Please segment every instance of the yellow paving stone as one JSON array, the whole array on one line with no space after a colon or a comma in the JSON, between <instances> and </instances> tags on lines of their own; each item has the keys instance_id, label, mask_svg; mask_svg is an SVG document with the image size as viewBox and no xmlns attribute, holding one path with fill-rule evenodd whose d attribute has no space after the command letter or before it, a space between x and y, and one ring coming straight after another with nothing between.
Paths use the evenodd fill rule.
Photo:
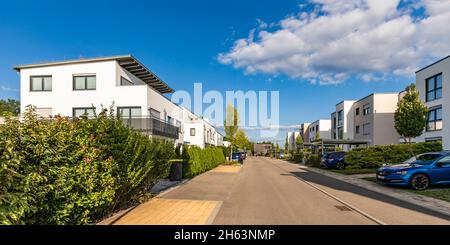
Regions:
<instances>
[{"instance_id":1,"label":"yellow paving stone","mask_svg":"<svg viewBox=\"0 0 450 245\"><path fill-rule=\"evenodd\" d=\"M221 201L190 200L186 200L155 198L148 202L140 205L123 216L114 223L116 225L205 225L211 223L218 211L221 205Z\"/></svg>"},{"instance_id":2,"label":"yellow paving stone","mask_svg":"<svg viewBox=\"0 0 450 245\"><path fill-rule=\"evenodd\" d=\"M209 172L224 173L239 173L241 169L241 166L237 165L227 166L229 165L221 165L219 166Z\"/></svg>"}]
</instances>

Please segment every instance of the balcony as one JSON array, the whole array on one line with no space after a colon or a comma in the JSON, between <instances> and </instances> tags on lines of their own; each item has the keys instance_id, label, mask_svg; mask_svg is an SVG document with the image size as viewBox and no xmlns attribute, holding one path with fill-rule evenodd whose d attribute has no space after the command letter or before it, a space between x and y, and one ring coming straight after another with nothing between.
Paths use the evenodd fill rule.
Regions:
<instances>
[{"instance_id":1,"label":"balcony","mask_svg":"<svg viewBox=\"0 0 450 245\"><path fill-rule=\"evenodd\" d=\"M148 116L142 116L140 117L132 117L122 118L123 122L129 127L135 130L147 135L160 136L165 138L174 139L179 139L179 128L164 121L157 118L152 117Z\"/></svg>"}]
</instances>

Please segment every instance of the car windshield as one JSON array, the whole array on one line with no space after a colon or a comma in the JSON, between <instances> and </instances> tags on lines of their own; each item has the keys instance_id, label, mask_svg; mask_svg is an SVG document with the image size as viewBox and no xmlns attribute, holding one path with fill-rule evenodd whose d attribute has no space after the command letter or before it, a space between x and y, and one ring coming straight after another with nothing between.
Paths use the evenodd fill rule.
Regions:
<instances>
[{"instance_id":1,"label":"car windshield","mask_svg":"<svg viewBox=\"0 0 450 245\"><path fill-rule=\"evenodd\" d=\"M405 163L409 164L428 165L435 161L437 159L443 155L437 154L424 154L422 155L416 156L409 159L404 162Z\"/></svg>"}]
</instances>

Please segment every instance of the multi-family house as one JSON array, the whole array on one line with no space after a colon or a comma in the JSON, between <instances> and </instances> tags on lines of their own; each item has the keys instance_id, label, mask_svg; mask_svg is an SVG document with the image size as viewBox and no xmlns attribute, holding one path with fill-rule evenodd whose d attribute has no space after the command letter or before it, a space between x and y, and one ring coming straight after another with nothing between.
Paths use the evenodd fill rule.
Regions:
<instances>
[{"instance_id":1,"label":"multi-family house","mask_svg":"<svg viewBox=\"0 0 450 245\"><path fill-rule=\"evenodd\" d=\"M353 127L354 123L354 113L352 113L353 104L357 101L348 100L344 100L336 105L336 110L331 115L331 124L332 122L331 133L332 139L342 140L345 139L353 139L354 135Z\"/></svg>"},{"instance_id":2,"label":"multi-family house","mask_svg":"<svg viewBox=\"0 0 450 245\"><path fill-rule=\"evenodd\" d=\"M287 132L287 138L288 147L288 151L292 151L297 149L296 139L300 136L300 132Z\"/></svg>"},{"instance_id":3,"label":"multi-family house","mask_svg":"<svg viewBox=\"0 0 450 245\"><path fill-rule=\"evenodd\" d=\"M309 141L309 125L311 124L307 123L302 123L300 126L300 135L305 143L308 143Z\"/></svg>"},{"instance_id":4,"label":"multi-family house","mask_svg":"<svg viewBox=\"0 0 450 245\"><path fill-rule=\"evenodd\" d=\"M317 141L316 136L319 136L321 140L322 139L326 140L327 139L331 139L331 120L327 119L320 119L310 124L308 128L309 132L309 137L308 141L313 143L316 139Z\"/></svg>"},{"instance_id":5,"label":"multi-family house","mask_svg":"<svg viewBox=\"0 0 450 245\"><path fill-rule=\"evenodd\" d=\"M351 113L354 118L353 127L352 126L353 135L352 139L357 140L367 140L369 146L396 144L399 144L400 137L395 128L394 115L398 105L399 93L374 93L376 94L371 94L357 101L353 104Z\"/></svg>"},{"instance_id":6,"label":"multi-family house","mask_svg":"<svg viewBox=\"0 0 450 245\"><path fill-rule=\"evenodd\" d=\"M415 139L418 142L433 141L442 141L444 149L450 150L450 89L449 83L450 77L450 55L440 60L423 68L416 72L416 87L420 94L420 98L424 102L428 109L427 125L423 134Z\"/></svg>"},{"instance_id":7,"label":"multi-family house","mask_svg":"<svg viewBox=\"0 0 450 245\"><path fill-rule=\"evenodd\" d=\"M184 144L184 138L184 110L172 102L164 95L175 91L166 84L166 83L131 55L64 61L18 66L13 68L20 73L20 82L21 112L24 112L28 105L34 106L38 115L45 117L60 115L69 117L90 116L100 112L104 108L112 108L117 115L121 116L129 126L152 137L172 140L177 144Z\"/></svg>"}]
</instances>

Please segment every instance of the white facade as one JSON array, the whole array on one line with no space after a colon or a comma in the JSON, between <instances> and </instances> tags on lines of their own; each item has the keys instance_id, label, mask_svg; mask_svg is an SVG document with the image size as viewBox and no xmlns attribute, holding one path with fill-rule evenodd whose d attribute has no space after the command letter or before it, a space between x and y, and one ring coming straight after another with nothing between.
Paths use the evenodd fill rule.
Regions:
<instances>
[{"instance_id":1,"label":"white facade","mask_svg":"<svg viewBox=\"0 0 450 245\"><path fill-rule=\"evenodd\" d=\"M152 124L154 128L159 127L162 133L158 134L153 132L152 136L173 139L178 144L184 144L186 129L186 118L189 118L185 110L172 102L162 94L173 92L171 88L130 55L102 58L70 61L20 66L15 68L20 74L20 82L21 112L29 105L33 105L39 115L45 117L58 115L71 117L75 117L85 110L89 115L94 107L97 114L104 108L109 109L112 105L115 112L125 113L129 116L132 127L147 125L145 118L152 118ZM174 126L179 128L178 137L173 131ZM168 135L164 132L167 128L171 129L172 134ZM198 146L205 145L200 140ZM214 138L213 142L218 141Z\"/></svg>"},{"instance_id":2,"label":"white facade","mask_svg":"<svg viewBox=\"0 0 450 245\"><path fill-rule=\"evenodd\" d=\"M183 107L184 133L184 140L185 144L199 146L200 148L204 148L207 146L223 146L223 136L218 132L214 126L210 124L207 120L197 116L187 109Z\"/></svg>"},{"instance_id":3,"label":"white facade","mask_svg":"<svg viewBox=\"0 0 450 245\"><path fill-rule=\"evenodd\" d=\"M352 106L356 101L351 100L343 101L336 105L336 110L332 117L332 139L340 139L338 140L353 139L354 137L354 114L352 110Z\"/></svg>"},{"instance_id":4,"label":"white facade","mask_svg":"<svg viewBox=\"0 0 450 245\"><path fill-rule=\"evenodd\" d=\"M321 139L331 139L331 120L327 119L322 119L314 122L309 125L309 142L313 142L316 140L316 136L317 132L318 132Z\"/></svg>"},{"instance_id":5,"label":"white facade","mask_svg":"<svg viewBox=\"0 0 450 245\"><path fill-rule=\"evenodd\" d=\"M300 136L300 132L287 132L287 139L288 147L288 151L291 151L296 150L297 146L296 145L296 138Z\"/></svg>"},{"instance_id":6,"label":"white facade","mask_svg":"<svg viewBox=\"0 0 450 245\"><path fill-rule=\"evenodd\" d=\"M450 72L450 56L447 57L418 71L416 74L416 87L420 94L421 101L424 101L429 110L428 123L427 128L424 133L415 140L419 142L442 140L444 149L450 150Z\"/></svg>"}]
</instances>

